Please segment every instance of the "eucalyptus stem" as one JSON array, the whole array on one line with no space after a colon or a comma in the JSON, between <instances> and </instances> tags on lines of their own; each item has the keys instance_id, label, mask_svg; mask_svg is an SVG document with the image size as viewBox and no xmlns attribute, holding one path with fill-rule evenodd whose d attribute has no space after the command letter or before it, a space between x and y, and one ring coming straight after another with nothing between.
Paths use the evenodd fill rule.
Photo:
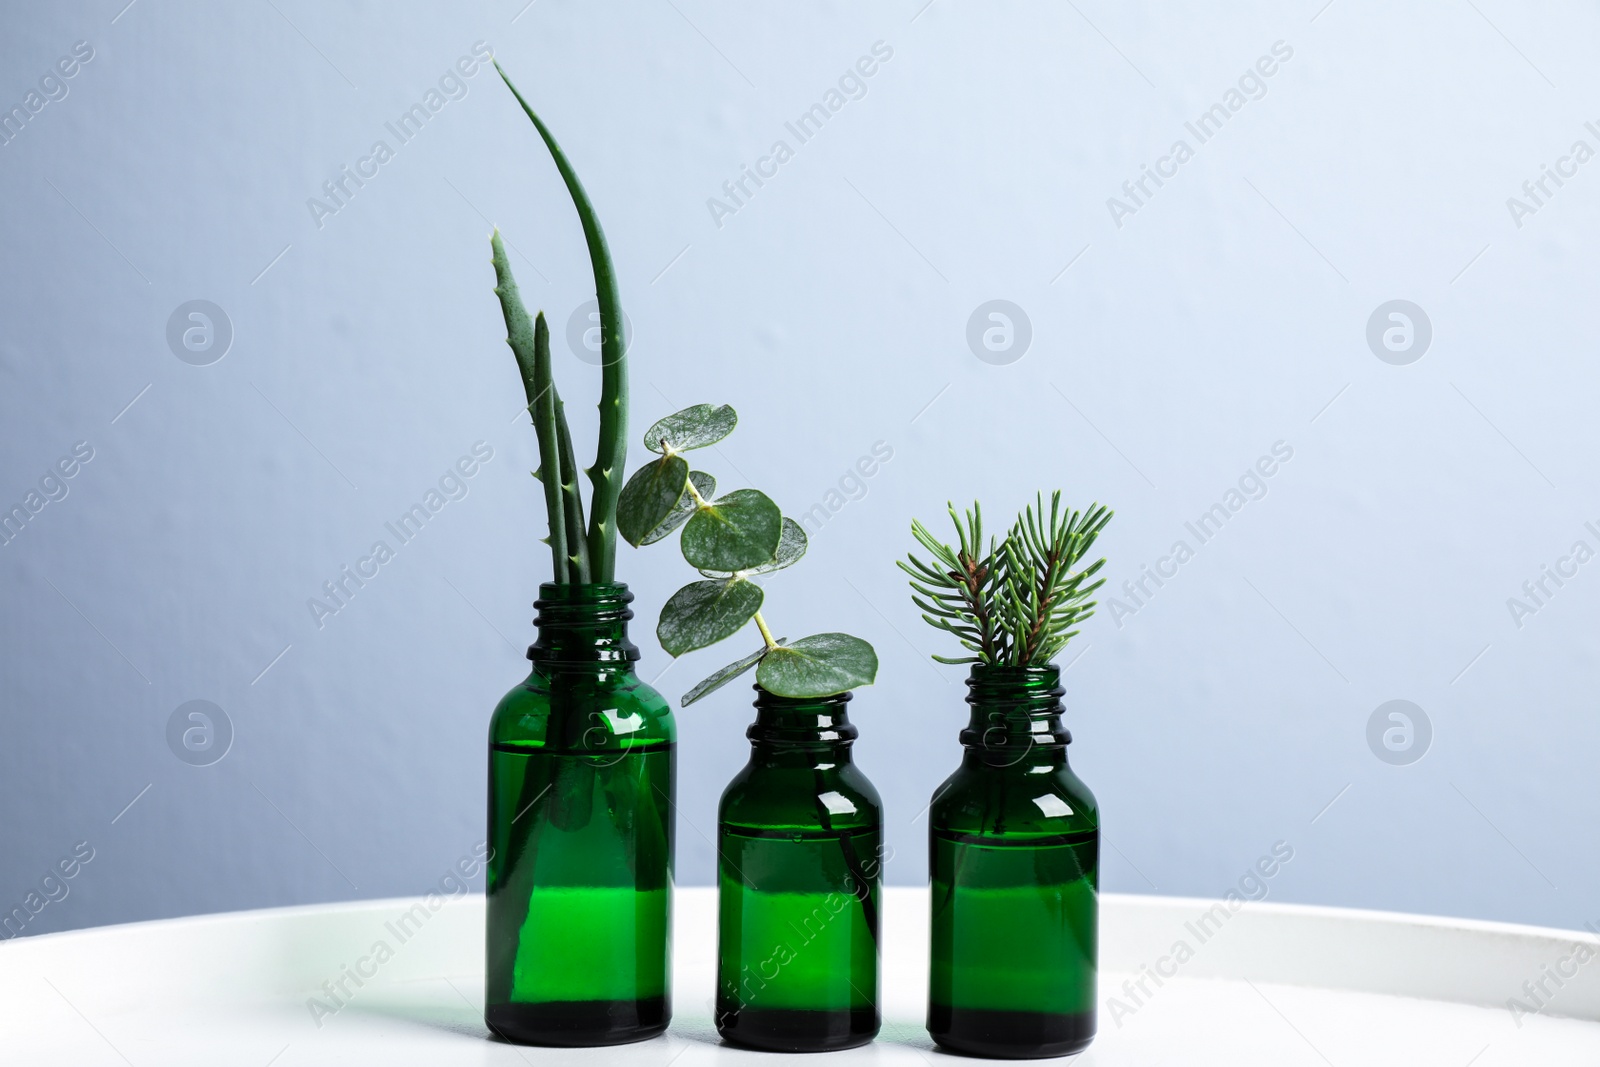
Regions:
<instances>
[{"instance_id":1,"label":"eucalyptus stem","mask_svg":"<svg viewBox=\"0 0 1600 1067\"><path fill-rule=\"evenodd\" d=\"M773 637L760 611L756 611L753 616L753 620L758 628L768 650L774 649L778 647L778 643Z\"/></svg>"},{"instance_id":2,"label":"eucalyptus stem","mask_svg":"<svg viewBox=\"0 0 1600 1067\"><path fill-rule=\"evenodd\" d=\"M496 60L496 69L542 137L568 189L583 228L593 270L601 331L602 357L602 391L599 406L599 438L594 464L585 471L593 485L586 547L594 582L613 582L615 571L617 502L620 495L627 448L628 384L623 323L616 277L605 237L583 186L549 130L512 83Z\"/></svg>"},{"instance_id":3,"label":"eucalyptus stem","mask_svg":"<svg viewBox=\"0 0 1600 1067\"><path fill-rule=\"evenodd\" d=\"M709 506L709 503L699 491L691 478L686 483L686 489L697 508ZM667 455L671 455L670 451Z\"/></svg>"}]
</instances>

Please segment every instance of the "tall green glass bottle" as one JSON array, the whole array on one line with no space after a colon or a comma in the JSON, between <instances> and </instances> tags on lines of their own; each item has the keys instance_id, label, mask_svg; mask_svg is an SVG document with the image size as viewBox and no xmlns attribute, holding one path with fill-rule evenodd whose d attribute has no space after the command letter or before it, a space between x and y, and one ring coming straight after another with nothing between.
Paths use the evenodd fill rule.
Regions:
<instances>
[{"instance_id":1,"label":"tall green glass bottle","mask_svg":"<svg viewBox=\"0 0 1600 1067\"><path fill-rule=\"evenodd\" d=\"M725 1040L753 1048L792 1052L837 1050L865 1044L879 1032L879 922L882 852L881 804L876 789L852 761L851 749L858 732L845 713L850 693L815 699L780 698L757 687L757 719L747 732L752 748L749 762L724 790L719 809L719 934L716 1027Z\"/></svg>"},{"instance_id":2,"label":"tall green glass bottle","mask_svg":"<svg viewBox=\"0 0 1600 1067\"><path fill-rule=\"evenodd\" d=\"M559 1046L607 1045L644 1039L664 1032L670 1018L670 954L675 726L667 701L634 675L639 652L626 636L632 596L621 583L542 586L536 606L538 639L528 652L533 671L497 705L490 730L488 832L486 1024L510 1042Z\"/></svg>"},{"instance_id":3,"label":"tall green glass bottle","mask_svg":"<svg viewBox=\"0 0 1600 1067\"><path fill-rule=\"evenodd\" d=\"M1019 1058L1069 1055L1089 1046L1096 1029L1098 814L1093 794L1068 766L1066 747L1072 738L1061 722L1063 692L1057 666L999 667L976 664L968 680L971 721L959 737L965 749L961 767L937 789L930 809L931 965L928 1030L938 1044L953 1051L990 1057Z\"/></svg>"}]
</instances>

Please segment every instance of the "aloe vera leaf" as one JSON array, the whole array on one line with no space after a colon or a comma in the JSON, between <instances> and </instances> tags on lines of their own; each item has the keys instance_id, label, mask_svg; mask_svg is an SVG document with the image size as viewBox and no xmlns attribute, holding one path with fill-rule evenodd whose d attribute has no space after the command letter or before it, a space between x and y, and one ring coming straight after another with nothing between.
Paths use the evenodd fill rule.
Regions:
<instances>
[{"instance_id":1,"label":"aloe vera leaf","mask_svg":"<svg viewBox=\"0 0 1600 1067\"><path fill-rule=\"evenodd\" d=\"M495 292L500 301L507 330L507 342L517 361L538 439L540 456L539 478L544 489L549 529L548 542L552 551L554 582L566 584L568 572L568 549L561 494L555 398L549 352L548 331L542 311L531 325L509 264L503 242L496 228L491 237L492 255L497 281Z\"/></svg>"},{"instance_id":2,"label":"aloe vera leaf","mask_svg":"<svg viewBox=\"0 0 1600 1067\"><path fill-rule=\"evenodd\" d=\"M615 573L617 500L621 490L627 451L628 385L623 324L616 277L606 240L583 186L551 133L495 60L495 68L543 139L566 185L583 228L593 270L602 336L602 387L599 408L599 437L594 464L586 471L593 485L587 542L594 581L613 582Z\"/></svg>"},{"instance_id":3,"label":"aloe vera leaf","mask_svg":"<svg viewBox=\"0 0 1600 1067\"><path fill-rule=\"evenodd\" d=\"M587 584L591 581L591 564L587 545L584 536L584 523L583 506L577 479L578 472L569 430L564 414L564 404L552 383L552 391L554 395L561 484L560 488L563 501L570 576L574 583Z\"/></svg>"}]
</instances>

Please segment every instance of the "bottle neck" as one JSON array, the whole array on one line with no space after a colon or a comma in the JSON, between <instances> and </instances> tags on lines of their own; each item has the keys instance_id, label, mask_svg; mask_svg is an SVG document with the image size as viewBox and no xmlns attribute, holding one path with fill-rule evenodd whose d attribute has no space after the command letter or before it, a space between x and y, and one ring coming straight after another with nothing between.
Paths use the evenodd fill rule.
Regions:
<instances>
[{"instance_id":1,"label":"bottle neck","mask_svg":"<svg viewBox=\"0 0 1600 1067\"><path fill-rule=\"evenodd\" d=\"M746 730L752 746L752 761L759 765L805 766L851 763L851 747L858 734L857 728L849 721L846 706L852 697L849 692L821 698L783 698L754 685L757 694L755 722Z\"/></svg>"},{"instance_id":2,"label":"bottle neck","mask_svg":"<svg viewBox=\"0 0 1600 1067\"><path fill-rule=\"evenodd\" d=\"M628 606L634 598L624 583L566 584L543 583L535 605L538 637L526 653L537 669L548 672L573 671L593 673L596 669L629 672L641 653L628 637L627 624L634 614Z\"/></svg>"},{"instance_id":3,"label":"bottle neck","mask_svg":"<svg viewBox=\"0 0 1600 1067\"><path fill-rule=\"evenodd\" d=\"M1063 688L1060 683L1060 669L1056 666L1002 667L974 664L967 680L971 719L959 736L968 760L991 766L1011 766L1025 759L1057 762L1065 760L1065 748L1071 741L1070 732L1061 724Z\"/></svg>"}]
</instances>

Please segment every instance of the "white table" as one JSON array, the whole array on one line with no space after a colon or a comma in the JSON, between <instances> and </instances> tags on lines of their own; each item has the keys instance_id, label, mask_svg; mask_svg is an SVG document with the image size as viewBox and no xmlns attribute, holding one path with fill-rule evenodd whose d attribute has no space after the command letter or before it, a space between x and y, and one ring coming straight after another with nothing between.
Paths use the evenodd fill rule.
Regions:
<instances>
[{"instance_id":1,"label":"white table","mask_svg":"<svg viewBox=\"0 0 1600 1067\"><path fill-rule=\"evenodd\" d=\"M388 928L417 901L394 900L273 910L154 922L21 939L0 943L0 1065L294 1067L305 1065L620 1064L629 1067L723 1067L761 1055L719 1045L711 1023L715 891L690 887L677 892L674 1024L666 1037L610 1049L536 1050L491 1042L481 1022L483 899L443 900L403 945ZM1376 1067L1387 1064L1489 1067L1600 1065L1600 957L1577 967L1545 1011L1514 1021L1505 1001L1569 957L1576 943L1596 944L1586 933L1265 903L1212 913L1203 944L1196 934L1213 901L1112 895L1102 898L1100 1034L1080 1065L1228 1064L1237 1067ZM831 1055L858 1064L958 1067L963 1060L937 1052L922 1028L927 966L927 891L894 887L885 899L884 1031L874 1045ZM317 1022L307 1006L307 996L370 953L380 939L395 950L340 1011ZM1195 951L1159 988L1148 976L1138 1002L1121 990L1180 941ZM1107 998L1113 994L1134 1010L1113 1021Z\"/></svg>"}]
</instances>

